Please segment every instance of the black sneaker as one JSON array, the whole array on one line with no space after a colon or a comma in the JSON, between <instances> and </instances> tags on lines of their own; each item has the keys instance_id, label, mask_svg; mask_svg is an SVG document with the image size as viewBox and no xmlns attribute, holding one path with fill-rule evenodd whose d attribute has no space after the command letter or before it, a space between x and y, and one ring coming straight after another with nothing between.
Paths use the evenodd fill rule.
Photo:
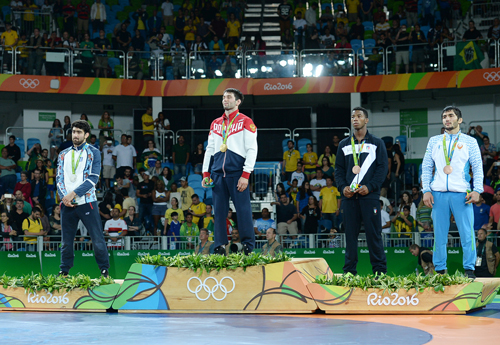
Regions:
<instances>
[{"instance_id":1,"label":"black sneaker","mask_svg":"<svg viewBox=\"0 0 500 345\"><path fill-rule=\"evenodd\" d=\"M214 254L222 255L224 256L226 255L226 251L224 246L218 246L218 247L214 249Z\"/></svg>"},{"instance_id":2,"label":"black sneaker","mask_svg":"<svg viewBox=\"0 0 500 345\"><path fill-rule=\"evenodd\" d=\"M443 275L447 273L445 272L448 270L436 270L436 273L439 274Z\"/></svg>"},{"instance_id":3,"label":"black sneaker","mask_svg":"<svg viewBox=\"0 0 500 345\"><path fill-rule=\"evenodd\" d=\"M243 244L243 253L246 255L248 255L253 252L252 251L246 244Z\"/></svg>"},{"instance_id":4,"label":"black sneaker","mask_svg":"<svg viewBox=\"0 0 500 345\"><path fill-rule=\"evenodd\" d=\"M62 276L64 277L68 276L69 273L65 271L61 270L60 272L59 270L58 276Z\"/></svg>"},{"instance_id":5,"label":"black sneaker","mask_svg":"<svg viewBox=\"0 0 500 345\"><path fill-rule=\"evenodd\" d=\"M105 277L103 278L108 278L109 276L108 270L106 269L102 269L101 272L101 276Z\"/></svg>"},{"instance_id":6,"label":"black sneaker","mask_svg":"<svg viewBox=\"0 0 500 345\"><path fill-rule=\"evenodd\" d=\"M476 278L475 273L475 271L473 270L465 270L465 275L469 278L474 279Z\"/></svg>"}]
</instances>

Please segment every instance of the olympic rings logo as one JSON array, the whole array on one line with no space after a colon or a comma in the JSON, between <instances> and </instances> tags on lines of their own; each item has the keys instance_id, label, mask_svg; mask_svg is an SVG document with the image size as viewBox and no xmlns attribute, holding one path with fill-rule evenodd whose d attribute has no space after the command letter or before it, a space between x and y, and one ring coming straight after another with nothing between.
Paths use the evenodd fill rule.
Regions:
<instances>
[{"instance_id":1,"label":"olympic rings logo","mask_svg":"<svg viewBox=\"0 0 500 345\"><path fill-rule=\"evenodd\" d=\"M25 88L32 88L32 89L36 88L39 84L40 83L38 79L25 79L23 78L19 80L20 85L24 87Z\"/></svg>"},{"instance_id":2,"label":"olympic rings logo","mask_svg":"<svg viewBox=\"0 0 500 345\"><path fill-rule=\"evenodd\" d=\"M197 277L191 277L187 283L187 287L188 291L196 295L199 301L204 301L208 300L211 296L217 301L221 301L225 299L227 295L232 292L235 288L235 284L234 280L230 277L223 277L219 283L215 277L207 277L203 282ZM193 291L190 287L190 283L193 279L197 280L199 284ZM226 278L232 282L232 287L229 291L223 282ZM212 280L216 283L211 289L207 284L208 280ZM206 298L201 298L199 294L203 289L207 294ZM219 290L223 293L223 297L221 298L216 297L215 294Z\"/></svg>"},{"instance_id":3,"label":"olympic rings logo","mask_svg":"<svg viewBox=\"0 0 500 345\"><path fill-rule=\"evenodd\" d=\"M490 72L486 72L483 74L483 78L487 80L489 82L496 81L500 81L500 72L494 72L488 73Z\"/></svg>"}]
</instances>

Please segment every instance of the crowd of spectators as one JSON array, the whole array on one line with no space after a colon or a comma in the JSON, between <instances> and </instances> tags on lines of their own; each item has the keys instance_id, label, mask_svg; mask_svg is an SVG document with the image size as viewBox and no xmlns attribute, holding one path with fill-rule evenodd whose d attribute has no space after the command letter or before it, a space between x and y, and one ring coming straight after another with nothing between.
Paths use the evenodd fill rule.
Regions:
<instances>
[{"instance_id":1,"label":"crowd of spectators","mask_svg":"<svg viewBox=\"0 0 500 345\"><path fill-rule=\"evenodd\" d=\"M369 75L377 74L377 67L383 60L384 50L389 50L389 66L393 73L403 73L431 70L431 66L437 66L438 54L435 49L437 44L450 45L458 39L479 41L486 38L475 27L474 21L469 21L469 29L460 37L455 37L453 28L463 19L461 4L458 0L432 1L405 0L403 5L397 8L389 8L384 5L384 1L374 0L346 0L345 5L336 3L333 12L330 3L325 4L319 8L317 3L309 1L307 7L302 0L295 1L283 0L278 9L279 20L283 49L289 49L294 42L296 50L309 49L315 50L334 49L323 53L324 60L315 61L324 65L324 75L348 75L353 73L353 67L357 64L360 71L364 71ZM498 19L495 19L488 31L489 42L480 44L484 52L489 52L490 62L494 63L494 48L490 45L500 38L500 27ZM453 70L453 56L444 55L444 62L446 69ZM355 54L365 56L356 60L353 54L353 49ZM314 57L319 51L313 51L308 54ZM362 50L361 43L364 39L366 49ZM487 12L482 17L488 16Z\"/></svg>"},{"instance_id":2,"label":"crowd of spectators","mask_svg":"<svg viewBox=\"0 0 500 345\"><path fill-rule=\"evenodd\" d=\"M185 76L186 53L196 52L195 59L210 69L211 77L234 77L234 67L226 61L226 56L235 56L235 51L254 48L251 40L242 45L240 41L242 23L246 6L245 1L184 1L181 7L175 10L171 0L163 2L153 1L154 10L148 15L146 3L140 7L128 18L116 24L112 32L105 31L106 13L104 4L97 0L92 5L83 0L75 7L70 0L63 4L61 0L12 1L11 5L12 13L12 22L7 22L1 38L4 49L3 60L3 73L12 73L12 50L18 48L21 52L17 62L17 68L24 74L41 75L43 70L46 75L61 75L68 73L69 63L47 61L46 53L58 51L62 48L77 52L78 56L74 62L74 70L80 76L106 77L123 73L122 69L114 71L115 63L110 67L109 58L120 58L126 54L129 75L134 79L141 79L161 73L165 77L169 66L173 78L178 79ZM36 21L41 26L35 27L35 15L42 15L42 13L51 13L58 28L51 33L44 17ZM164 59L149 59L151 54L156 57L162 55ZM215 61L210 64L211 55L216 55ZM209 50L217 52L208 54L203 52ZM33 12L40 9L40 13Z\"/></svg>"},{"instance_id":3,"label":"crowd of spectators","mask_svg":"<svg viewBox=\"0 0 500 345\"><path fill-rule=\"evenodd\" d=\"M204 147L200 142L193 151L181 135L169 153L156 148L161 146L154 132L171 127L161 112L154 119L149 106L142 118L146 148L140 152L132 144L132 138L123 133L117 146L113 139L114 122L106 111L98 122L99 142L94 134L88 143L102 151L102 173L97 189L103 192L103 198L99 205L99 212L111 247L124 248L120 236L168 235L172 237L171 248L180 249L178 241L184 241L188 248L194 249L201 230L206 229L199 239L213 236L213 219L211 199L195 192L201 180L201 165L204 155ZM324 241L318 243L323 246L338 247L342 245L339 234L345 231L342 224L341 196L335 184L334 166L341 136L333 135L332 141L315 153L310 142L302 154L296 149L294 141L289 140L283 154L281 183L274 186L271 205L276 206L276 214L272 215L266 207L255 220L254 229L258 240L267 241L270 248L278 235L288 236L290 242L273 246L276 251L285 246L297 246L297 235L322 233ZM22 240L22 235L42 236L51 235L51 242L60 235L60 211L54 183L58 152L72 145L70 133L62 142L62 133L68 128L69 117L64 119L64 128L57 119L49 133L50 138L59 137L54 146L55 155L49 157L49 150L36 143L26 152L29 158L21 172L21 153L13 135L1 152L0 165L0 210L7 225L2 227L3 239ZM384 245L409 246L414 238L413 233L419 233L424 247L433 247L432 209L424 205L420 186L405 178L405 158L400 142L386 142L388 158L388 172L380 194L382 230L388 240ZM474 126L468 131L478 142L483 159L484 179L484 193L474 207L474 230L485 229L491 242L496 244L500 223L500 165L499 152L481 126ZM230 210L226 221L228 238L237 243L239 237L231 235L237 227ZM458 236L453 216L450 220L450 236ZM86 242L86 231L82 226L77 239ZM200 175L191 186L189 173ZM171 164L167 166L162 163L165 157L171 158ZM458 242L450 239L450 246L457 246ZM32 242L34 237L26 237L25 242ZM6 244L4 240L4 249L14 248ZM89 120L83 113L81 119ZM15 172L20 172L19 182Z\"/></svg>"}]
</instances>

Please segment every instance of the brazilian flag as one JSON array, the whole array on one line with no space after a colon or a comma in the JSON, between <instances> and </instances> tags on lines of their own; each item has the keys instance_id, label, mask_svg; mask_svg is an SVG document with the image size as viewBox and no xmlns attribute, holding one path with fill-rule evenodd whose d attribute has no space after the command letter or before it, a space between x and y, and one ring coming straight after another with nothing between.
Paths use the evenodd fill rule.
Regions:
<instances>
[{"instance_id":1,"label":"brazilian flag","mask_svg":"<svg viewBox=\"0 0 500 345\"><path fill-rule=\"evenodd\" d=\"M467 42L458 42L456 46L456 54L454 60L454 71L462 70L466 70L477 69L481 68L480 64L484 57L483 53L477 44L473 41Z\"/></svg>"}]
</instances>

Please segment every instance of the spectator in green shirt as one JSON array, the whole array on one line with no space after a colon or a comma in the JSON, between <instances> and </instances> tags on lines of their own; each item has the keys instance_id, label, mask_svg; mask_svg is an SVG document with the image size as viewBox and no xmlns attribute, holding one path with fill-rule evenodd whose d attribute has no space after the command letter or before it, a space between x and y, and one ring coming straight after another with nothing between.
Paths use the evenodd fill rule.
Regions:
<instances>
[{"instance_id":1,"label":"spectator in green shirt","mask_svg":"<svg viewBox=\"0 0 500 345\"><path fill-rule=\"evenodd\" d=\"M179 136L177 144L173 146L173 150L172 158L174 165L174 174L179 174L186 175L186 165L189 161L190 155L190 149L189 145L185 144L184 136Z\"/></svg>"},{"instance_id":2,"label":"spectator in green shirt","mask_svg":"<svg viewBox=\"0 0 500 345\"><path fill-rule=\"evenodd\" d=\"M192 214L187 213L185 217L185 221L182 225L180 229L180 233L181 241L183 242L187 242L186 249L193 249L196 238L199 236L199 230L198 226L194 223L192 222L193 218Z\"/></svg>"}]
</instances>

